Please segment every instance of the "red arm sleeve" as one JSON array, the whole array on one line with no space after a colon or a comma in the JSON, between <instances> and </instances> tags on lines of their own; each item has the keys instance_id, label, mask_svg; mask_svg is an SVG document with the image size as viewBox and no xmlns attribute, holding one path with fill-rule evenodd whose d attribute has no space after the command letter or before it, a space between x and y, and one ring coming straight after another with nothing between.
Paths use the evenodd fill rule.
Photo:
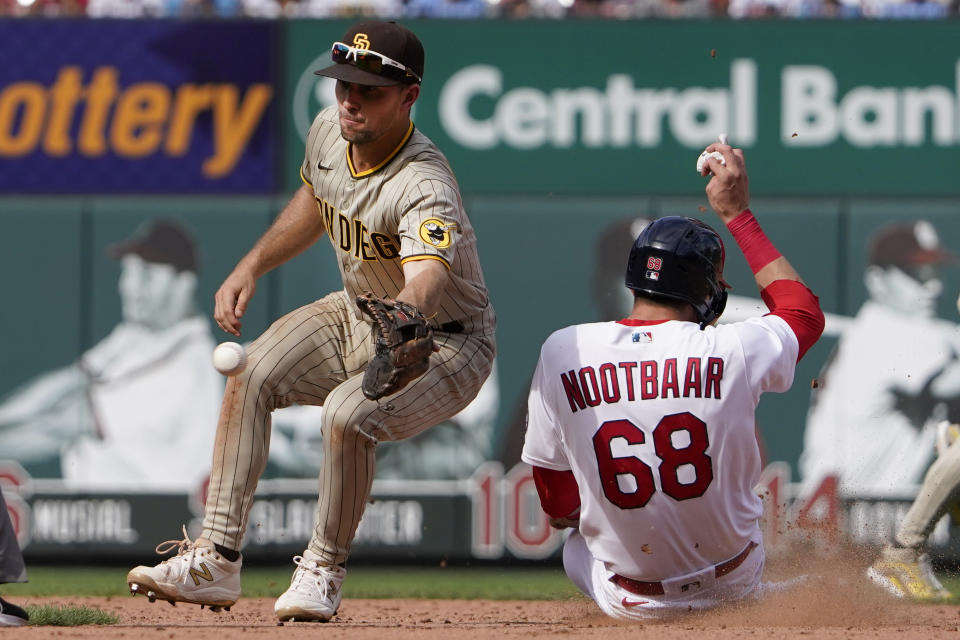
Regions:
<instances>
[{"instance_id":1,"label":"red arm sleeve","mask_svg":"<svg viewBox=\"0 0 960 640\"><path fill-rule=\"evenodd\" d=\"M784 319L796 335L799 343L798 361L817 340L823 332L825 321L818 299L803 283L793 280L776 280L761 291L761 297L771 311L771 315L776 315Z\"/></svg>"},{"instance_id":2,"label":"red arm sleeve","mask_svg":"<svg viewBox=\"0 0 960 640\"><path fill-rule=\"evenodd\" d=\"M818 298L801 282L793 280L778 280L771 283L761 291L761 296L773 315L783 318L794 332L799 342L798 361L817 340L824 330L824 316L820 308ZM729 223L727 227L740 247L752 271L755 275L763 268L781 255L763 231L748 208Z\"/></svg>"},{"instance_id":3,"label":"red arm sleeve","mask_svg":"<svg viewBox=\"0 0 960 640\"><path fill-rule=\"evenodd\" d=\"M753 273L757 273L765 266L781 256L781 255L763 231L750 210L746 209L726 226L742 251Z\"/></svg>"},{"instance_id":4,"label":"red arm sleeve","mask_svg":"<svg viewBox=\"0 0 960 640\"><path fill-rule=\"evenodd\" d=\"M533 466L533 476L543 509L546 514L554 518L564 518L569 517L578 511L580 506L579 489L572 471L559 471Z\"/></svg>"}]
</instances>

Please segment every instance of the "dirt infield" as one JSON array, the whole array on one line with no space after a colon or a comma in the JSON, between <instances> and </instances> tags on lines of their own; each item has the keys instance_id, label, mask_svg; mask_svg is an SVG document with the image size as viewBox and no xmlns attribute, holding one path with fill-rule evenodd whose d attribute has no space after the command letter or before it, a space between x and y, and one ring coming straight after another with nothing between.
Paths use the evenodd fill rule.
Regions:
<instances>
[{"instance_id":1,"label":"dirt infield","mask_svg":"<svg viewBox=\"0 0 960 640\"><path fill-rule=\"evenodd\" d=\"M550 601L440 600L414 599L345 599L337 616L329 623L278 623L273 613L274 598L243 598L228 612L213 613L190 604L149 603L143 596L56 598L22 597L15 601L22 605L87 605L118 615L120 623L112 626L8 628L0 631L3 637L37 640L72 638L140 640L201 640L333 638L428 640L480 640L487 637L528 639L546 637L606 640L649 638L659 640L688 640L699 637L721 640L752 638L858 638L876 640L960 638L960 601L944 604L917 604L896 600L865 579L864 568L871 555L851 548L840 554L824 554L808 547L768 563L764 576L765 584L781 584L805 576L800 584L756 600L705 613L687 615L672 620L637 623L620 622L603 616L592 602L583 597Z\"/></svg>"},{"instance_id":2,"label":"dirt infield","mask_svg":"<svg viewBox=\"0 0 960 640\"><path fill-rule=\"evenodd\" d=\"M339 615L327 624L291 623L280 625L273 616L273 599L243 599L229 612L216 613L181 604L174 608L163 602L150 603L144 598L23 598L20 604L88 605L119 615L119 625L62 628L54 627L31 627L2 630L4 638L58 639L75 638L202 640L300 638L418 639L471 640L488 637L515 638L561 637L612 640L649 637L659 640L689 639L692 634L721 640L752 637L773 638L869 638L873 640L920 638L927 640L960 637L960 605L911 605L892 600L870 588L824 589L814 586L803 586L760 602L669 621L626 623L605 618L586 598L561 601L417 600L344 600Z\"/></svg>"}]
</instances>

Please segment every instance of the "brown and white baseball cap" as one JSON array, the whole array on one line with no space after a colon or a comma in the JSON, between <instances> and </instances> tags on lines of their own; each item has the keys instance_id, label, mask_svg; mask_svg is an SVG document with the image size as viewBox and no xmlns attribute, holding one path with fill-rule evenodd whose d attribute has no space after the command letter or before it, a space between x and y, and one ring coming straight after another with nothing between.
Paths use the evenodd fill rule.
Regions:
<instances>
[{"instance_id":1,"label":"brown and white baseball cap","mask_svg":"<svg viewBox=\"0 0 960 640\"><path fill-rule=\"evenodd\" d=\"M316 71L315 74L333 78L356 84L375 86L386 86L402 84L417 84L422 81L425 55L422 43L412 31L392 21L364 21L355 24L346 32L341 41L334 43L331 53L334 64Z\"/></svg>"},{"instance_id":2,"label":"brown and white baseball cap","mask_svg":"<svg viewBox=\"0 0 960 640\"><path fill-rule=\"evenodd\" d=\"M162 218L144 222L133 235L121 242L110 245L106 248L107 255L115 259L131 254L137 255L147 262L172 265L178 272L189 271L197 271L198 259L196 244L192 234L176 220Z\"/></svg>"},{"instance_id":3,"label":"brown and white baseball cap","mask_svg":"<svg viewBox=\"0 0 960 640\"><path fill-rule=\"evenodd\" d=\"M908 270L921 266L955 264L958 256L942 247L937 231L931 223L923 219L911 222L890 224L879 229L871 239L868 258L870 264L884 267L893 266Z\"/></svg>"}]
</instances>

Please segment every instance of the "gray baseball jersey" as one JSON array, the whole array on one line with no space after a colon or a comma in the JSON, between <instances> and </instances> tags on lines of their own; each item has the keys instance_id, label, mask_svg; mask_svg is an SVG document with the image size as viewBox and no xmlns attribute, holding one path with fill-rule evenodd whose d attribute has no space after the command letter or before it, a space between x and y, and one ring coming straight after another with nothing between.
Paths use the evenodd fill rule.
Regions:
<instances>
[{"instance_id":1,"label":"gray baseball jersey","mask_svg":"<svg viewBox=\"0 0 960 640\"><path fill-rule=\"evenodd\" d=\"M439 326L452 322L461 322L468 333L493 333L495 322L478 257L474 230L464 211L457 183L446 159L434 144L411 124L403 141L380 165L364 172L356 172L350 160L349 144L341 137L336 107L329 107L318 114L309 132L301 177L313 190L338 262L345 289L351 298L368 290L394 298L404 286L402 265L409 260L435 259L446 265L450 271L451 280L434 321Z\"/></svg>"},{"instance_id":2,"label":"gray baseball jersey","mask_svg":"<svg viewBox=\"0 0 960 640\"><path fill-rule=\"evenodd\" d=\"M378 166L366 172L355 172L350 159L350 145L341 138L335 107L320 112L309 133L301 177L311 185L341 270L344 288L282 317L249 346L247 369L228 380L219 422L202 537L233 549L239 549L259 476L266 463L271 411L294 403L324 406L322 425L324 447L316 528L303 557L331 564L345 561L372 487L377 442L407 439L457 414L476 396L491 370L495 351L495 314L489 301L477 254L476 237L464 210L453 173L439 150L411 124L401 144ZM354 303L356 295L368 290L380 295L394 297L404 288L403 262L426 259L441 261L451 274L434 318L436 351L431 357L429 370L398 393L374 402L363 397L361 375L373 354L369 325Z\"/></svg>"}]
</instances>

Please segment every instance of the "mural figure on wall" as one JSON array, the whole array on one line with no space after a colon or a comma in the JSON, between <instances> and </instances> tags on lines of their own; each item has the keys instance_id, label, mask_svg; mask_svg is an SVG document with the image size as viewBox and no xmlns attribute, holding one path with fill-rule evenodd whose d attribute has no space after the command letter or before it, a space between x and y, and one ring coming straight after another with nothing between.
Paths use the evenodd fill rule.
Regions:
<instances>
[{"instance_id":1,"label":"mural figure on wall","mask_svg":"<svg viewBox=\"0 0 960 640\"><path fill-rule=\"evenodd\" d=\"M39 376L0 399L0 457L27 465L57 459L64 482L73 488L114 491L119 489L188 492L203 484L209 472L212 442L225 380L211 365L211 354L216 342L208 321L198 311L196 301L199 248L193 232L177 220L160 218L145 222L129 239L106 248L107 256L120 261L121 270L118 286L122 312L121 320L106 337L71 364ZM458 415L415 438L381 448L377 479L455 479L465 477L492 455L495 420L499 406L499 392L494 371L472 403ZM275 411L270 451L270 477L316 477L322 460L321 425L322 407L296 405Z\"/></svg>"},{"instance_id":2,"label":"mural figure on wall","mask_svg":"<svg viewBox=\"0 0 960 640\"><path fill-rule=\"evenodd\" d=\"M800 462L802 493L813 493L827 475L837 475L840 492L848 496L909 494L921 481L934 453L937 424L951 417L952 405L960 399L960 333L956 324L935 317L937 303L943 287L941 279L942 267L955 261L955 256L943 248L935 228L925 220L885 225L871 237L864 280L869 297L845 329L820 378L819 387L813 391Z\"/></svg>"},{"instance_id":3,"label":"mural figure on wall","mask_svg":"<svg viewBox=\"0 0 960 640\"><path fill-rule=\"evenodd\" d=\"M0 404L0 452L25 464L58 456L66 484L82 488L188 490L203 480L209 470L212 434L216 424L223 381L209 363L214 343L207 320L198 314L195 299L197 284L197 248L191 233L175 220L159 219L143 224L129 239L107 248L108 255L122 264L118 286L123 317L113 330L72 364L43 374L8 394Z\"/></svg>"}]
</instances>

